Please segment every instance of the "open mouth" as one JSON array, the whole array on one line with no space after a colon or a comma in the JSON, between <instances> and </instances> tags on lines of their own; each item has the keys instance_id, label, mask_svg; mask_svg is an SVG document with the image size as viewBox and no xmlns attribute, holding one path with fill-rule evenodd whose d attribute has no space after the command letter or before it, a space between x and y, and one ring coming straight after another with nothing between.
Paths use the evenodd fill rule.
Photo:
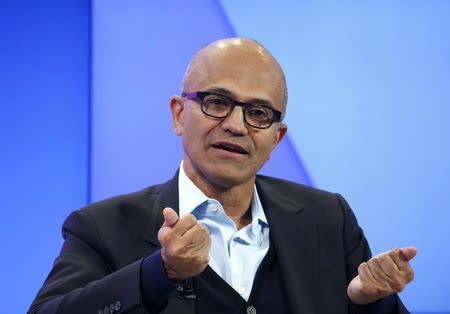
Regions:
<instances>
[{"instance_id":1,"label":"open mouth","mask_svg":"<svg viewBox=\"0 0 450 314\"><path fill-rule=\"evenodd\" d=\"M247 154L247 152L243 147L229 143L217 143L212 145L214 148L223 150L234 153L241 154Z\"/></svg>"}]
</instances>

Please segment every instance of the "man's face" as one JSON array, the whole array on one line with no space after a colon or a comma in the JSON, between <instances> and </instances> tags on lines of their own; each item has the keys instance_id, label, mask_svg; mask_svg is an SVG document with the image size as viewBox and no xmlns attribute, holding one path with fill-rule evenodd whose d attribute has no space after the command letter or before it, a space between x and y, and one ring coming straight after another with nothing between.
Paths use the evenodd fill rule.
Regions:
<instances>
[{"instance_id":1,"label":"man's face","mask_svg":"<svg viewBox=\"0 0 450 314\"><path fill-rule=\"evenodd\" d=\"M195 182L199 180L213 186L221 188L229 188L247 183L253 183L256 173L270 157L272 151L284 135L287 129L283 123L273 123L269 129L258 129L247 125L244 121L242 108L237 106L225 119L217 119L206 116L201 110L200 100L190 100L174 96L171 103L174 119L175 132L182 136L184 151L184 168L189 177ZM199 57L198 63L190 74L194 77L185 87L186 92L208 91L224 95L241 102L263 102L282 112L284 111L284 85L278 66L269 58L257 52L254 47L230 46L214 48Z\"/></svg>"}]
</instances>

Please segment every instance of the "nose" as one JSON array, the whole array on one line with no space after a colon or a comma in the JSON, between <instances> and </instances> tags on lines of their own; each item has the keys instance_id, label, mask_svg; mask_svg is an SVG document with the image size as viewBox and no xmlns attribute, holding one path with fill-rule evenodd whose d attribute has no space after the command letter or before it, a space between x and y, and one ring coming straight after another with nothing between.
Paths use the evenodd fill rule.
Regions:
<instances>
[{"instance_id":1,"label":"nose","mask_svg":"<svg viewBox=\"0 0 450 314\"><path fill-rule=\"evenodd\" d=\"M224 131L228 131L234 135L246 135L248 134L248 130L244 120L244 112L242 107L236 106L235 106L228 116L222 121L221 126Z\"/></svg>"}]
</instances>

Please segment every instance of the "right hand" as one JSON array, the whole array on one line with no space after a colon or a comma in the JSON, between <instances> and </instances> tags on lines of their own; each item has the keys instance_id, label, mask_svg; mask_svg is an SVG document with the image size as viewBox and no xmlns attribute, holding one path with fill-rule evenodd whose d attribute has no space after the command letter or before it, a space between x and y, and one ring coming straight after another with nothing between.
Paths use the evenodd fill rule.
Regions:
<instances>
[{"instance_id":1,"label":"right hand","mask_svg":"<svg viewBox=\"0 0 450 314\"><path fill-rule=\"evenodd\" d=\"M211 239L209 231L204 225L198 222L194 215L190 214L179 217L175 211L168 207L163 210L165 220L158 233L158 239L162 247L161 252L162 260L167 273L170 279L177 281L181 281L199 274L207 267L209 260L209 252L211 244Z\"/></svg>"}]
</instances>

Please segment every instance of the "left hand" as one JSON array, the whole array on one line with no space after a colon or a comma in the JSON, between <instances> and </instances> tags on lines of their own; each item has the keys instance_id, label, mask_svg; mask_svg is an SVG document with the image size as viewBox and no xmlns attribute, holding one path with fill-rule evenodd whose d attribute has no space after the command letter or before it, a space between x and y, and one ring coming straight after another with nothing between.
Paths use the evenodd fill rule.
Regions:
<instances>
[{"instance_id":1,"label":"left hand","mask_svg":"<svg viewBox=\"0 0 450 314\"><path fill-rule=\"evenodd\" d=\"M358 268L358 275L349 284L347 291L348 296L353 303L362 305L371 303L389 295L395 293L402 291L408 283L412 281L414 276L413 270L409 262L417 253L417 249L413 247L405 247L391 250L373 257L369 261L361 263Z\"/></svg>"}]
</instances>

